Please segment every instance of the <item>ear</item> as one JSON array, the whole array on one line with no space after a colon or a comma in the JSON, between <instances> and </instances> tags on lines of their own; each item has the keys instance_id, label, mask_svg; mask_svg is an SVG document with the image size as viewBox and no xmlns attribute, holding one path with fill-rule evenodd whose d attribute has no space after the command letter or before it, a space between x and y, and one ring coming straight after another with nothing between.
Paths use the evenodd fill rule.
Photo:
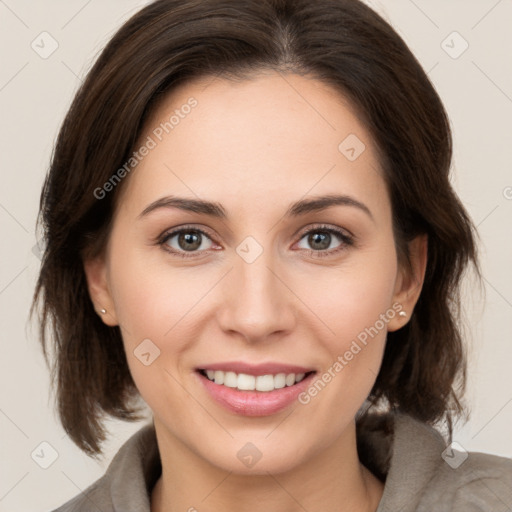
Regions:
<instances>
[{"instance_id":1,"label":"ear","mask_svg":"<svg viewBox=\"0 0 512 512\"><path fill-rule=\"evenodd\" d=\"M107 277L108 275L105 258L103 255L90 259L84 260L83 264L87 282L90 297L96 311L104 323L109 326L117 326L118 322L114 304ZM102 313L102 309L107 311Z\"/></svg>"},{"instance_id":2,"label":"ear","mask_svg":"<svg viewBox=\"0 0 512 512\"><path fill-rule=\"evenodd\" d=\"M406 313L405 317L398 314L388 322L388 331L395 331L399 329L409 321L420 295L423 286L427 263L428 243L428 238L426 234L418 236L408 244L410 259L410 267L402 265L398 272L392 304L394 304L393 309L398 313L402 311Z\"/></svg>"}]
</instances>

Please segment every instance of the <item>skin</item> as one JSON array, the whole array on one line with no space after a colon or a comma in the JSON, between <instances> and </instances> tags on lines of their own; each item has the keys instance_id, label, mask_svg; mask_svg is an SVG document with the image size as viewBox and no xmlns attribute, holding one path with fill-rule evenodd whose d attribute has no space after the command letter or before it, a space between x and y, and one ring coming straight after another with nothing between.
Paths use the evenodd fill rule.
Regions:
<instances>
[{"instance_id":1,"label":"skin","mask_svg":"<svg viewBox=\"0 0 512 512\"><path fill-rule=\"evenodd\" d=\"M123 185L108 244L102 256L84 263L91 297L106 324L120 326L131 373L140 393L153 412L163 472L152 493L152 512L172 512L192 509L216 511L376 511L384 485L359 462L356 447L355 416L373 386L381 364L387 332L399 329L407 322L420 293L426 264L426 240L422 236L410 243L412 271L404 271L397 262L390 201L373 141L347 101L334 89L312 78L268 71L239 82L218 78L187 83L168 95L148 121L141 142L192 95L199 103L140 163ZM193 369L208 362L241 360L256 363L275 361L317 368L321 374L349 349L351 342L397 302L409 314L405 319L397 315L306 405L295 403L284 411L265 417L246 417L229 412L212 400L200 383ZM194 258L179 258L154 241L162 234L185 224L208 231ZM160 208L139 219L141 212L153 201L169 195L220 202L229 217L220 219L172 208ZM333 193L348 195L367 206L372 216L353 206L342 205L292 218L283 217L290 204L301 199ZM339 228L354 235L354 244L346 245L334 234L323 258L318 256L319 248L303 233L322 224ZM349 161L337 146L350 134L356 134L367 148L355 161ZM132 353L148 337L162 351L150 366L143 365ZM235 250L248 235L255 239L264 251L253 263L247 263ZM263 454L251 469L240 462L236 453L249 441ZM177 236L167 241L167 246L186 253Z\"/></svg>"}]
</instances>

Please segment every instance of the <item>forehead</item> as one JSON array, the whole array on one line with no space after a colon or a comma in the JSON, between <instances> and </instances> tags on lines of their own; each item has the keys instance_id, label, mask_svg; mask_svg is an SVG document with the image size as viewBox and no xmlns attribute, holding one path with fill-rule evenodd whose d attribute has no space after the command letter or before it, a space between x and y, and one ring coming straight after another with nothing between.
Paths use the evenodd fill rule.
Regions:
<instances>
[{"instance_id":1,"label":"forehead","mask_svg":"<svg viewBox=\"0 0 512 512\"><path fill-rule=\"evenodd\" d=\"M202 197L217 200L227 196L240 199L239 206L247 206L246 201L261 201L273 196L299 198L311 192L315 194L336 192L356 194L363 199L377 195L374 200L387 201L382 195L385 188L374 144L363 124L346 98L332 87L312 78L269 71L241 81L210 77L180 85L163 99L145 124L138 146L150 145L151 149L139 162L126 185L126 193L145 203L167 193Z\"/></svg>"}]
</instances>

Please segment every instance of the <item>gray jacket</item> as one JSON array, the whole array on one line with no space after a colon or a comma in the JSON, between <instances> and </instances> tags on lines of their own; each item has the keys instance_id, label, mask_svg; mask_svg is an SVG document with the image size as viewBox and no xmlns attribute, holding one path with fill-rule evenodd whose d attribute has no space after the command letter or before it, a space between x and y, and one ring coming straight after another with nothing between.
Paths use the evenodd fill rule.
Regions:
<instances>
[{"instance_id":1,"label":"gray jacket","mask_svg":"<svg viewBox=\"0 0 512 512\"><path fill-rule=\"evenodd\" d=\"M448 447L440 433L432 427L403 414L373 414L358 425L357 435L358 451L361 462L385 482L384 492L377 512L512 512L512 459L482 453L458 451ZM153 424L142 427L123 445L110 464L105 474L82 493L53 512L89 512L96 509L105 512L150 512L150 499L151 491L161 473L161 465Z\"/></svg>"}]
</instances>

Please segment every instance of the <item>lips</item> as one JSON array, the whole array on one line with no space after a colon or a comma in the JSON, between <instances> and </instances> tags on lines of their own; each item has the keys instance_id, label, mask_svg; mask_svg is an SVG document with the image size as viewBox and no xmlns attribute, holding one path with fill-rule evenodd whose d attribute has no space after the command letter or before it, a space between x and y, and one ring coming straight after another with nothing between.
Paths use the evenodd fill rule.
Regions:
<instances>
[{"instance_id":1,"label":"lips","mask_svg":"<svg viewBox=\"0 0 512 512\"><path fill-rule=\"evenodd\" d=\"M309 386L316 371L314 369L301 366L276 363L269 363L254 365L241 362L227 362L210 364L197 368L195 372L204 388L215 401L231 412L247 416L263 416L277 413L292 404L300 393Z\"/></svg>"}]
</instances>

